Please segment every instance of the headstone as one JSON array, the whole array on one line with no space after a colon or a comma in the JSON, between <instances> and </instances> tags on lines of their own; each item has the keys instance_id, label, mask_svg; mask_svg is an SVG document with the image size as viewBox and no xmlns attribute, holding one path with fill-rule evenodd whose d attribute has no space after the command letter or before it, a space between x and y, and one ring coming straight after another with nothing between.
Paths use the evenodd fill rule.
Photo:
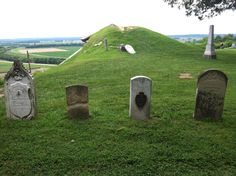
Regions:
<instances>
[{"instance_id":1,"label":"headstone","mask_svg":"<svg viewBox=\"0 0 236 176\"><path fill-rule=\"evenodd\" d=\"M74 85L66 87L67 106L67 108L69 117L74 118L78 118L85 119L89 117L89 113L88 98L88 87L81 85Z\"/></svg>"},{"instance_id":2,"label":"headstone","mask_svg":"<svg viewBox=\"0 0 236 176\"><path fill-rule=\"evenodd\" d=\"M224 102L224 100L227 84L228 79L226 75L222 72L218 70L209 70L201 74L198 78L196 96L196 102L194 116L195 119L202 119L207 118L214 119L218 119L222 117Z\"/></svg>"},{"instance_id":3,"label":"headstone","mask_svg":"<svg viewBox=\"0 0 236 176\"><path fill-rule=\"evenodd\" d=\"M10 70L6 75L5 78L4 88L7 117L13 119L30 119L36 115L36 109L35 90L32 76L26 70L21 62L17 60L18 61L14 61L13 67Z\"/></svg>"},{"instance_id":4,"label":"headstone","mask_svg":"<svg viewBox=\"0 0 236 176\"><path fill-rule=\"evenodd\" d=\"M208 42L206 46L205 52L204 53L204 57L208 59L216 59L216 53L214 47L214 25L210 25L209 33L208 38Z\"/></svg>"},{"instance_id":5,"label":"headstone","mask_svg":"<svg viewBox=\"0 0 236 176\"><path fill-rule=\"evenodd\" d=\"M130 54L135 54L136 52L132 46L128 44L120 44L119 49L123 52L128 52Z\"/></svg>"},{"instance_id":6,"label":"headstone","mask_svg":"<svg viewBox=\"0 0 236 176\"><path fill-rule=\"evenodd\" d=\"M125 46L126 51L130 54L135 54L136 52L132 46L128 44L126 45Z\"/></svg>"},{"instance_id":7,"label":"headstone","mask_svg":"<svg viewBox=\"0 0 236 176\"><path fill-rule=\"evenodd\" d=\"M233 43L231 46L231 48L236 48L236 45Z\"/></svg>"},{"instance_id":8,"label":"headstone","mask_svg":"<svg viewBox=\"0 0 236 176\"><path fill-rule=\"evenodd\" d=\"M104 40L104 46L106 51L108 51L108 42L106 37Z\"/></svg>"},{"instance_id":9,"label":"headstone","mask_svg":"<svg viewBox=\"0 0 236 176\"><path fill-rule=\"evenodd\" d=\"M139 120L146 120L150 118L150 112L151 100L151 96L152 80L149 78L145 76L137 76L130 79L130 99L129 116L134 119Z\"/></svg>"}]
</instances>

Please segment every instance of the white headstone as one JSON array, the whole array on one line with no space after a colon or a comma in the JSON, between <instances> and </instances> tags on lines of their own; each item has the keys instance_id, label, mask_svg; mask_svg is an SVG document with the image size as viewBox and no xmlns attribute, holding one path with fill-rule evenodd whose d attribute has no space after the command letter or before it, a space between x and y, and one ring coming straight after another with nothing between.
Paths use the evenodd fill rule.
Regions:
<instances>
[{"instance_id":1,"label":"white headstone","mask_svg":"<svg viewBox=\"0 0 236 176\"><path fill-rule=\"evenodd\" d=\"M149 78L145 76L137 76L130 79L130 99L129 116L134 119L139 120L146 120L150 118L150 114L151 98L152 80Z\"/></svg>"},{"instance_id":2,"label":"white headstone","mask_svg":"<svg viewBox=\"0 0 236 176\"><path fill-rule=\"evenodd\" d=\"M208 40L208 42L206 46L205 52L204 53L204 57L210 59L216 59L216 53L214 47L214 25L210 25Z\"/></svg>"},{"instance_id":3,"label":"white headstone","mask_svg":"<svg viewBox=\"0 0 236 176\"><path fill-rule=\"evenodd\" d=\"M30 119L36 115L36 108L35 91L32 76L25 69L23 65L20 61L15 61L10 71L6 74L5 79L4 88L5 92L5 101L7 113L7 117L8 117L12 119Z\"/></svg>"},{"instance_id":4,"label":"white headstone","mask_svg":"<svg viewBox=\"0 0 236 176\"><path fill-rule=\"evenodd\" d=\"M135 54L136 52L132 46L128 44L127 44L124 46L126 50L129 54Z\"/></svg>"}]
</instances>

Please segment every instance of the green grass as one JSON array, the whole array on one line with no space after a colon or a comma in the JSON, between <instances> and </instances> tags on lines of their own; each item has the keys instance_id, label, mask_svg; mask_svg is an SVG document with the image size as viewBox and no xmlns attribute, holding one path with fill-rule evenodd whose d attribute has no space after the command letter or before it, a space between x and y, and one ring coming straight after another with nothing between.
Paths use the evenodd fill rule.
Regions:
<instances>
[{"instance_id":1,"label":"green grass","mask_svg":"<svg viewBox=\"0 0 236 176\"><path fill-rule=\"evenodd\" d=\"M202 58L203 50L177 42L157 33L141 28L134 29L129 31L121 32L111 26L94 34L78 55L71 60L62 65L52 69L45 73L36 73L35 78L38 107L38 116L31 121L18 121L8 120L5 116L5 108L2 98L0 105L0 175L198 175L235 175L236 169L235 133L236 123L236 91L236 54L232 51L221 50L217 51L218 60L206 60ZM194 120L192 116L194 109L197 76L203 71L210 68L220 69L228 75L229 79L226 96L223 120L215 122ZM153 81L151 120L143 122L131 120L128 116L129 102L129 90L130 78L137 75L144 75L150 77ZM71 120L67 117L65 94L65 87L71 84L80 84L89 86L89 103L91 115L90 120ZM105 38L108 38L109 45L116 46L122 43L130 43L138 53L134 55L121 52L117 49L111 47L107 53L102 45L97 47L92 46ZM189 80L179 80L178 75L183 71L191 73L194 78Z\"/></svg>"}]
</instances>

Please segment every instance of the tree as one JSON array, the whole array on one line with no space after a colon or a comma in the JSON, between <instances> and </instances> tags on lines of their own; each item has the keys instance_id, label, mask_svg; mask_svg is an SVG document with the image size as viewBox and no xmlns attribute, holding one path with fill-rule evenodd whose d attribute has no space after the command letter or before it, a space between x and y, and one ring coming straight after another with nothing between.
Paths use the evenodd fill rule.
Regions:
<instances>
[{"instance_id":1,"label":"tree","mask_svg":"<svg viewBox=\"0 0 236 176\"><path fill-rule=\"evenodd\" d=\"M201 20L205 18L206 17L210 18L211 17L216 16L222 13L223 11L228 10L236 10L236 0L163 0L173 7L176 6L179 8L185 8L186 14L188 16L194 15L198 17Z\"/></svg>"},{"instance_id":2,"label":"tree","mask_svg":"<svg viewBox=\"0 0 236 176\"><path fill-rule=\"evenodd\" d=\"M234 35L232 34L228 34L223 37L223 41L232 40L234 40Z\"/></svg>"},{"instance_id":3,"label":"tree","mask_svg":"<svg viewBox=\"0 0 236 176\"><path fill-rule=\"evenodd\" d=\"M215 38L215 42L218 43L223 41L222 37L219 35L218 34Z\"/></svg>"}]
</instances>

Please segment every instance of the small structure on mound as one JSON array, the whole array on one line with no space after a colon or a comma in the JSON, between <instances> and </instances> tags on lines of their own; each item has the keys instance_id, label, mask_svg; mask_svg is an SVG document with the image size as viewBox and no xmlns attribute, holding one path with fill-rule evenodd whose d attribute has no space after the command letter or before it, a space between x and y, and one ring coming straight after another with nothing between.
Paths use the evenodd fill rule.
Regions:
<instances>
[{"instance_id":1,"label":"small structure on mound","mask_svg":"<svg viewBox=\"0 0 236 176\"><path fill-rule=\"evenodd\" d=\"M90 38L92 36L86 36L88 37L81 38L81 41L85 43L87 43L87 42Z\"/></svg>"}]
</instances>

